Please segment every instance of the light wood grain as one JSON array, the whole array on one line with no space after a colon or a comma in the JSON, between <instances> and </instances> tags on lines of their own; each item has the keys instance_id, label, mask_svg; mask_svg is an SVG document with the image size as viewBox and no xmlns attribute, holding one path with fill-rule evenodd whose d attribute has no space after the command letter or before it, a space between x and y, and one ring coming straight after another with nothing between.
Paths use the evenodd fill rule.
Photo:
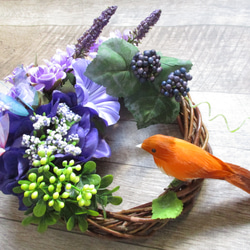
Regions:
<instances>
[{"instance_id":1,"label":"light wood grain","mask_svg":"<svg viewBox=\"0 0 250 250\"><path fill-rule=\"evenodd\" d=\"M249 74L250 54L250 2L246 0L227 0L217 1L213 0L161 1L110 1L70 0L42 1L0 1L0 81L19 64L28 65L34 61L37 54L39 64L52 57L57 48L64 50L67 44L74 44L76 40L92 23L93 18L97 17L106 7L115 4L119 8L102 34L107 35L116 29L135 28L153 9L163 9L161 19L140 45L140 49L153 48L165 55L191 60L194 64L192 70L193 79L190 85L192 97L195 102L209 101L212 106L212 116L223 112L227 117L231 128L237 127L244 117L250 116L250 78ZM64 226L60 225L49 228L45 234L38 234L34 225L23 227L20 222L24 217L23 213L17 210L18 204L16 197L0 194L0 240L2 249L128 249L249 249L250 241L250 198L248 194L221 180L206 180L195 206L189 214L169 224L151 238L142 241L122 242L112 242L83 235L77 231L67 232ZM98 171L103 175L111 173L115 176L113 186L120 185L119 195L123 196L125 202L119 207L110 209L119 210L152 200L167 186L171 178L163 175L155 166L151 157L134 146L149 136L156 133L169 134L180 137L176 124L151 126L147 129L137 130L135 122L127 112L123 109L121 122L108 130L107 140L110 144L113 152L112 157L98 164ZM202 104L200 108L210 133L210 143L216 156L227 162L238 164L250 170L250 143L250 120L237 132L233 134L228 132L222 119L209 122L207 104ZM0 92L7 92L4 88L0 86Z\"/></svg>"}]
</instances>

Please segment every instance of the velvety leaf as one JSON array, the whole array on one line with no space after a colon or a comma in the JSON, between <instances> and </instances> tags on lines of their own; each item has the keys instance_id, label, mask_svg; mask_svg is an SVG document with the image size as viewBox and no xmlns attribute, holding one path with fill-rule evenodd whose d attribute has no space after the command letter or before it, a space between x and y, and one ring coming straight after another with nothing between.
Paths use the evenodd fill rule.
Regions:
<instances>
[{"instance_id":1,"label":"velvety leaf","mask_svg":"<svg viewBox=\"0 0 250 250\"><path fill-rule=\"evenodd\" d=\"M49 213L47 215L46 213L45 221L47 225L53 225L57 223L58 219L58 217L57 219L54 215L53 217L53 214Z\"/></svg>"},{"instance_id":2,"label":"velvety leaf","mask_svg":"<svg viewBox=\"0 0 250 250\"><path fill-rule=\"evenodd\" d=\"M74 215L70 217L66 224L66 227L68 231L70 231L74 228L75 224L75 216Z\"/></svg>"},{"instance_id":3,"label":"velvety leaf","mask_svg":"<svg viewBox=\"0 0 250 250\"><path fill-rule=\"evenodd\" d=\"M120 205L122 202L122 198L119 196L112 196L108 198L108 202L112 204L113 205Z\"/></svg>"},{"instance_id":4,"label":"velvety leaf","mask_svg":"<svg viewBox=\"0 0 250 250\"><path fill-rule=\"evenodd\" d=\"M93 161L89 161L84 164L84 168L82 172L84 174L90 174L95 172L96 168L96 163Z\"/></svg>"},{"instance_id":5,"label":"velvety leaf","mask_svg":"<svg viewBox=\"0 0 250 250\"><path fill-rule=\"evenodd\" d=\"M120 188L120 186L116 186L115 188L110 191L110 193L113 193L119 190Z\"/></svg>"},{"instance_id":6,"label":"velvety leaf","mask_svg":"<svg viewBox=\"0 0 250 250\"><path fill-rule=\"evenodd\" d=\"M181 200L179 200L175 192L171 191L170 191L165 194L166 195L161 196L158 198L153 200L152 205L152 219L173 219L180 215L183 209L183 204Z\"/></svg>"},{"instance_id":7,"label":"velvety leaf","mask_svg":"<svg viewBox=\"0 0 250 250\"><path fill-rule=\"evenodd\" d=\"M46 203L45 201L41 199L41 200L38 201L33 210L34 215L37 217L41 217L45 214L47 206L46 207Z\"/></svg>"},{"instance_id":8,"label":"velvety leaf","mask_svg":"<svg viewBox=\"0 0 250 250\"><path fill-rule=\"evenodd\" d=\"M31 206L32 204L31 198L29 197L24 197L23 200L23 204L27 207Z\"/></svg>"},{"instance_id":9,"label":"velvety leaf","mask_svg":"<svg viewBox=\"0 0 250 250\"><path fill-rule=\"evenodd\" d=\"M125 105L134 117L137 123L137 128L144 128L150 125L162 123L170 123L174 121L177 117L179 113L180 107L179 103L173 98L168 98L160 93L160 87L157 91L153 84L146 82L143 88L141 88L139 92L132 96L128 97L124 99Z\"/></svg>"},{"instance_id":10,"label":"velvety leaf","mask_svg":"<svg viewBox=\"0 0 250 250\"><path fill-rule=\"evenodd\" d=\"M81 217L78 217L78 226L81 232L85 232L88 228L88 223L85 218Z\"/></svg>"},{"instance_id":11,"label":"velvety leaf","mask_svg":"<svg viewBox=\"0 0 250 250\"><path fill-rule=\"evenodd\" d=\"M22 225L25 226L29 225L29 224L33 223L33 216L29 216L25 218L22 220Z\"/></svg>"},{"instance_id":12,"label":"velvety leaf","mask_svg":"<svg viewBox=\"0 0 250 250\"><path fill-rule=\"evenodd\" d=\"M19 194L24 192L21 188L20 186L17 186L13 188L13 192Z\"/></svg>"},{"instance_id":13,"label":"velvety leaf","mask_svg":"<svg viewBox=\"0 0 250 250\"><path fill-rule=\"evenodd\" d=\"M98 185L100 183L101 179L101 177L99 175L95 174L90 174L92 175L88 175L87 177L89 181L89 184Z\"/></svg>"},{"instance_id":14,"label":"velvety leaf","mask_svg":"<svg viewBox=\"0 0 250 250\"><path fill-rule=\"evenodd\" d=\"M104 207L108 204L108 199L106 195L97 195L97 202L100 204Z\"/></svg>"},{"instance_id":15,"label":"velvety leaf","mask_svg":"<svg viewBox=\"0 0 250 250\"><path fill-rule=\"evenodd\" d=\"M96 211L92 210L87 210L87 214L93 216L97 216L100 214Z\"/></svg>"},{"instance_id":16,"label":"velvety leaf","mask_svg":"<svg viewBox=\"0 0 250 250\"><path fill-rule=\"evenodd\" d=\"M138 52L138 48L133 45L122 39L116 38L112 38L101 44L98 50L98 53L96 57L88 66L86 70L85 75L93 81L107 88L106 90L108 94L117 97L125 97L135 93L140 88L140 84L134 74L130 69L131 61L134 55Z\"/></svg>"},{"instance_id":17,"label":"velvety leaf","mask_svg":"<svg viewBox=\"0 0 250 250\"><path fill-rule=\"evenodd\" d=\"M45 219L42 219L38 225L37 231L41 233L45 232L47 229L48 225L46 223Z\"/></svg>"},{"instance_id":18,"label":"velvety leaf","mask_svg":"<svg viewBox=\"0 0 250 250\"><path fill-rule=\"evenodd\" d=\"M107 175L103 177L102 176L100 187L98 188L105 188L109 186L113 181L113 176L111 175Z\"/></svg>"}]
</instances>

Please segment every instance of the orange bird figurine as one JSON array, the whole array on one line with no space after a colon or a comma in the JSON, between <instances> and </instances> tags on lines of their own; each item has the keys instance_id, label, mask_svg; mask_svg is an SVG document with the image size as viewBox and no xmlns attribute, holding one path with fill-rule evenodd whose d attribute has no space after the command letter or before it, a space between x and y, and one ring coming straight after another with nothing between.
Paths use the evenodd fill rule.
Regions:
<instances>
[{"instance_id":1,"label":"orange bird figurine","mask_svg":"<svg viewBox=\"0 0 250 250\"><path fill-rule=\"evenodd\" d=\"M226 163L207 152L201 148L195 145L183 140L168 136L157 134L145 139L141 145L136 145L153 155L156 164L163 172L180 180L185 181L190 181L194 179L205 178L209 178L225 180L249 193L250 193L250 171L230 163Z\"/></svg>"}]
</instances>

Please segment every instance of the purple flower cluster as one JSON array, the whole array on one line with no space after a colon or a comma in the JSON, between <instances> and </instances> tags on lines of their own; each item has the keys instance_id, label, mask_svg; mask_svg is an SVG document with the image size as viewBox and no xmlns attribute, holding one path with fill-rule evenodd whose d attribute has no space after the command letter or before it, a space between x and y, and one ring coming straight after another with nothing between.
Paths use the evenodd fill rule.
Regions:
<instances>
[{"instance_id":1,"label":"purple flower cluster","mask_svg":"<svg viewBox=\"0 0 250 250\"><path fill-rule=\"evenodd\" d=\"M137 44L138 44L140 40L144 37L151 27L155 25L158 21L160 17L161 13L161 10L154 10L147 18L141 22L135 30L134 33L135 34L134 38L134 42Z\"/></svg>"},{"instance_id":2,"label":"purple flower cluster","mask_svg":"<svg viewBox=\"0 0 250 250\"><path fill-rule=\"evenodd\" d=\"M24 158L24 156L29 150L34 153L36 149L39 145L31 142L29 146L23 144L23 135L27 136L31 138L36 130L34 126L34 121L30 118L34 113L41 116L44 115L49 119L55 117L59 104L64 103L72 113L80 117L80 120L71 125L64 125L69 128L61 139L62 144L71 140L69 139L77 135L77 148L79 152L76 154L72 153L73 147L69 142L68 151L58 153L54 153L55 157L54 164L60 167L63 160L74 160L78 163L83 163L95 158L109 157L111 153L110 148L106 141L102 138L94 120L100 119L104 125L109 126L115 124L120 118L119 114L120 106L118 99L108 95L105 88L93 82L84 75L85 70L90 62L84 59L74 59L73 57L75 50L74 46L68 46L66 52L59 50L55 54L50 61L45 61L46 65L35 66L31 65L26 68L22 66L16 68L11 75L6 77L5 80L13 85L5 99L9 101L11 96L13 104L9 110L0 109L0 190L6 194L13 194L18 196L20 205L18 209L26 209L22 202L23 195L13 193L13 188L18 186L18 181L27 178L28 171L33 167L31 158ZM66 78L67 74L71 74L75 80L74 86L69 91L63 92L55 89L55 83ZM51 96L49 103L42 105L39 98L50 92ZM21 106L26 108L26 113L14 111ZM5 103L7 108L10 103ZM18 105L14 105L18 101Z\"/></svg>"},{"instance_id":3,"label":"purple flower cluster","mask_svg":"<svg viewBox=\"0 0 250 250\"><path fill-rule=\"evenodd\" d=\"M108 23L111 17L115 12L117 8L117 6L111 6L102 12L100 16L98 18L94 19L94 21L92 25L89 30L88 30L78 39L78 43L74 46L76 47L75 54L76 58L78 58L83 56L88 52L90 48L99 36L101 34L102 30Z\"/></svg>"}]
</instances>

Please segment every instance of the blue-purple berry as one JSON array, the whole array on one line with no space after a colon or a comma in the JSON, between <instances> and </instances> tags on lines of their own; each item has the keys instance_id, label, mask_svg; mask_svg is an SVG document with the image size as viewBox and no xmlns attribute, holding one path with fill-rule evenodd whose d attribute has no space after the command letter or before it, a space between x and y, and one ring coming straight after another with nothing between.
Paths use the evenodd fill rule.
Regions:
<instances>
[{"instance_id":1,"label":"blue-purple berry","mask_svg":"<svg viewBox=\"0 0 250 250\"><path fill-rule=\"evenodd\" d=\"M192 77L187 71L185 67L181 67L181 68L176 70L173 72L171 72L166 80L162 82L161 87L160 93L167 97L175 97L175 100L178 102L182 101L181 100L181 96L186 97L188 93L190 90L187 86L189 81L193 78Z\"/></svg>"},{"instance_id":2,"label":"blue-purple berry","mask_svg":"<svg viewBox=\"0 0 250 250\"><path fill-rule=\"evenodd\" d=\"M160 61L160 56L158 55L157 54L155 50L144 50L143 54L139 52L135 54L135 55L131 61L131 69L142 84L143 82L149 81L153 82L155 79L155 77L159 75L162 70L161 64Z\"/></svg>"}]
</instances>

